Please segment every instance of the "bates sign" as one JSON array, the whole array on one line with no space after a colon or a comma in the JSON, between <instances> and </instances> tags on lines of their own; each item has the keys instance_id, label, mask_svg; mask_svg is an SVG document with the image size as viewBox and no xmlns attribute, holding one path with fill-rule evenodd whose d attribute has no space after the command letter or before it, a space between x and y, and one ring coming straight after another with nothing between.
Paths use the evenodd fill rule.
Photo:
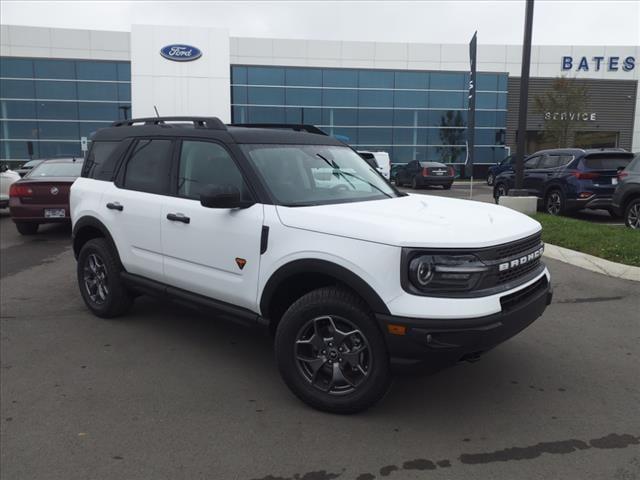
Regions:
<instances>
[{"instance_id":1,"label":"bates sign","mask_svg":"<svg viewBox=\"0 0 640 480\"><path fill-rule=\"evenodd\" d=\"M160 51L161 56L169 60L181 62L192 61L197 59L202 56L201 50L195 47L187 45L179 44L171 45L163 47Z\"/></svg>"}]
</instances>

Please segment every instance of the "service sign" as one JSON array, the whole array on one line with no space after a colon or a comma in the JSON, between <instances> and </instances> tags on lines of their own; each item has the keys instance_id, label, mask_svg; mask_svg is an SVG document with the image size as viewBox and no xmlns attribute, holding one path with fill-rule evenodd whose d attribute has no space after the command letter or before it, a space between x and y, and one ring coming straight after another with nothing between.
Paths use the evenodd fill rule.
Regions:
<instances>
[{"instance_id":1,"label":"service sign","mask_svg":"<svg viewBox=\"0 0 640 480\"><path fill-rule=\"evenodd\" d=\"M181 44L175 44L163 47L160 51L161 56L169 60L174 61L183 62L196 60L202 56L201 50L193 46Z\"/></svg>"}]
</instances>

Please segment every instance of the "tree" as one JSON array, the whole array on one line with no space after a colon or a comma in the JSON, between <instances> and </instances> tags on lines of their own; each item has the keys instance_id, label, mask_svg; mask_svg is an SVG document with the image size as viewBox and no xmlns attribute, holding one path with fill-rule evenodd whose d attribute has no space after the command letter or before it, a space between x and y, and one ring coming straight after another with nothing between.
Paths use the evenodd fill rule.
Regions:
<instances>
[{"instance_id":1,"label":"tree","mask_svg":"<svg viewBox=\"0 0 640 480\"><path fill-rule=\"evenodd\" d=\"M588 99L588 89L586 85L565 77L554 79L551 90L534 98L536 112L543 115L544 123L542 138L550 147L571 147L570 140L575 122L579 121L586 110Z\"/></svg>"},{"instance_id":2,"label":"tree","mask_svg":"<svg viewBox=\"0 0 640 480\"><path fill-rule=\"evenodd\" d=\"M459 161L459 157L464 151L466 147L460 146L465 144L465 125L460 111L447 110L440 118L440 129L439 133L443 146L438 148L443 163L452 163Z\"/></svg>"}]
</instances>

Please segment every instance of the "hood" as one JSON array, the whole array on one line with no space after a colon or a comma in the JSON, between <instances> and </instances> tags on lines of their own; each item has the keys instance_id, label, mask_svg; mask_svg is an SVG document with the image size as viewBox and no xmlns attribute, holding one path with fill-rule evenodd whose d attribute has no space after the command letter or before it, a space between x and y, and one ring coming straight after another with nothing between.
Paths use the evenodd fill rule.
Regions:
<instances>
[{"instance_id":1,"label":"hood","mask_svg":"<svg viewBox=\"0 0 640 480\"><path fill-rule=\"evenodd\" d=\"M538 222L523 214L507 208L487 203L425 195L410 195L403 197L381 200L306 207L276 207L282 223L289 227L390 245L406 247L465 248L492 246L520 239L538 232L542 228Z\"/></svg>"}]
</instances>

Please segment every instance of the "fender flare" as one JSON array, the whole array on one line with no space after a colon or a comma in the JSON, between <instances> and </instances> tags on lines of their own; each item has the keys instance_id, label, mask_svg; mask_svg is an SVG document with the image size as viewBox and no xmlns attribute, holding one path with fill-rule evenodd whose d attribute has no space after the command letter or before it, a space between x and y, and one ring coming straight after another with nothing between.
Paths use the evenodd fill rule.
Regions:
<instances>
[{"instance_id":1,"label":"fender flare","mask_svg":"<svg viewBox=\"0 0 640 480\"><path fill-rule=\"evenodd\" d=\"M75 259L77 259L80 251L80 245L78 245L78 238L81 231L86 228L96 229L100 231L102 235L107 241L113 249L119 260L119 256L117 248L112 236L105 225L101 221L94 217L90 216L86 216L80 218L74 225L72 232L72 241Z\"/></svg>"},{"instance_id":2,"label":"fender flare","mask_svg":"<svg viewBox=\"0 0 640 480\"><path fill-rule=\"evenodd\" d=\"M346 268L329 261L317 259L298 259L279 267L271 276L267 282L262 292L260 300L260 311L264 314L269 311L271 302L275 293L282 282L294 275L301 273L317 273L329 276L334 278L353 290L357 294L362 297L365 302L371 309L374 313L385 314L390 314L390 313L385 303L370 285L359 276Z\"/></svg>"}]
</instances>

